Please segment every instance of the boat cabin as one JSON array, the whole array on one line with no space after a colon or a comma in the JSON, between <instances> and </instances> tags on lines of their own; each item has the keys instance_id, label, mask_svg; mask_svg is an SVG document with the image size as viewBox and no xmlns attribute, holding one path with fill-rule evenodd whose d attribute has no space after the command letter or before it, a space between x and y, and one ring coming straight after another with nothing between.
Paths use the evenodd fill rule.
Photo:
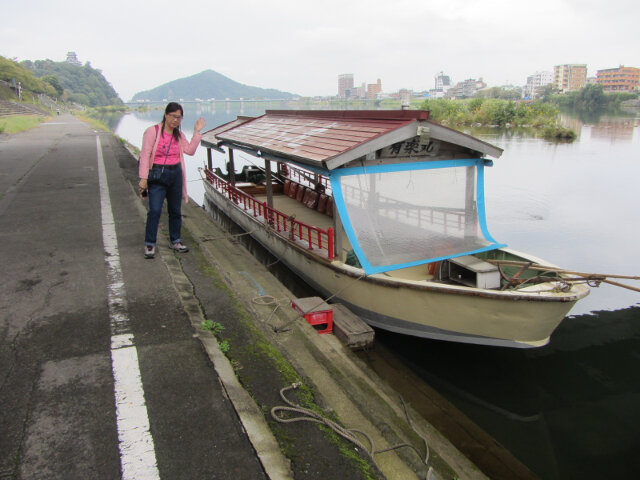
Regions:
<instances>
[{"instance_id":1,"label":"boat cabin","mask_svg":"<svg viewBox=\"0 0 640 480\"><path fill-rule=\"evenodd\" d=\"M256 118L242 117L204 133L201 143L208 151L207 182L246 211L252 211L278 232L302 244L331 262L336 261L364 269L366 275L403 269L405 273L413 267L504 247L492 238L487 229L484 208L484 168L493 164L486 156L498 158L503 150L478 139L430 121L428 111L403 110L393 111L328 111L270 110ZM213 164L211 149L228 154L224 172ZM248 154L251 158L243 157L244 171L236 172L237 155Z\"/></svg>"}]
</instances>

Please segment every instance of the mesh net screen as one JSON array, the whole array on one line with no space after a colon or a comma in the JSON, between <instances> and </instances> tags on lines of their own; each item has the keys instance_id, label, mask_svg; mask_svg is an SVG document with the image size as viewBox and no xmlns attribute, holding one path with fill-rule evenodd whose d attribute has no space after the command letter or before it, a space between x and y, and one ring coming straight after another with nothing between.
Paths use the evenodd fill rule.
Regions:
<instances>
[{"instance_id":1,"label":"mesh net screen","mask_svg":"<svg viewBox=\"0 0 640 480\"><path fill-rule=\"evenodd\" d=\"M476 198L476 166L458 167L376 173L365 173L341 176L339 180L344 203L355 239L368 263L374 267L420 262L430 259L455 256L467 252L485 248L492 244L485 239L479 225Z\"/></svg>"}]
</instances>

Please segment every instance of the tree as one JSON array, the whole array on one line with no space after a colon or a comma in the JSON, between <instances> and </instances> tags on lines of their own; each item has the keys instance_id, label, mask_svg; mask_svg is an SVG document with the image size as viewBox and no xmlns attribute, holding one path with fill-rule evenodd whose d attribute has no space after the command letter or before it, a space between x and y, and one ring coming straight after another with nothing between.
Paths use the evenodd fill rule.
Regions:
<instances>
[{"instance_id":1,"label":"tree","mask_svg":"<svg viewBox=\"0 0 640 480\"><path fill-rule=\"evenodd\" d=\"M602 107L607 103L602 85L594 84L588 84L578 92L575 105L576 107L584 110L593 111Z\"/></svg>"},{"instance_id":2,"label":"tree","mask_svg":"<svg viewBox=\"0 0 640 480\"><path fill-rule=\"evenodd\" d=\"M550 101L553 94L555 93L553 84L547 84L537 90L537 95L539 99L543 102L548 102Z\"/></svg>"},{"instance_id":3,"label":"tree","mask_svg":"<svg viewBox=\"0 0 640 480\"><path fill-rule=\"evenodd\" d=\"M515 100L521 98L522 94L520 88L491 87L491 88L481 90L476 93L476 97L487 98L493 98L509 100Z\"/></svg>"},{"instance_id":4,"label":"tree","mask_svg":"<svg viewBox=\"0 0 640 480\"><path fill-rule=\"evenodd\" d=\"M42 77L41 76L41 80L48 83L54 88L57 93L58 97L62 97L64 90L60 83L60 82L57 76L53 75L46 75Z\"/></svg>"},{"instance_id":5,"label":"tree","mask_svg":"<svg viewBox=\"0 0 640 480\"><path fill-rule=\"evenodd\" d=\"M469 103L469 109L472 113L476 114L480 109L484 101L484 97L477 97L472 99Z\"/></svg>"}]
</instances>

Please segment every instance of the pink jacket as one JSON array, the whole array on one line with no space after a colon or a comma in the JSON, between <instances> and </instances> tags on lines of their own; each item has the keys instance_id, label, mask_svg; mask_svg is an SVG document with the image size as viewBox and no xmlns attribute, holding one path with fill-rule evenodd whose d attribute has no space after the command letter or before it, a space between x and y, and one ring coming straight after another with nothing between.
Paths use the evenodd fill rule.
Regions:
<instances>
[{"instance_id":1,"label":"pink jacket","mask_svg":"<svg viewBox=\"0 0 640 480\"><path fill-rule=\"evenodd\" d=\"M162 128L162 123L152 126L146 129L143 135L142 147L139 160L139 177L142 179L147 179L149 170L151 168L157 147L160 139ZM195 133L189 143L184 133L180 132L180 161L182 169L183 183L183 199L188 203L186 172L184 157L185 153L190 156L194 155L202 137L201 133Z\"/></svg>"}]
</instances>

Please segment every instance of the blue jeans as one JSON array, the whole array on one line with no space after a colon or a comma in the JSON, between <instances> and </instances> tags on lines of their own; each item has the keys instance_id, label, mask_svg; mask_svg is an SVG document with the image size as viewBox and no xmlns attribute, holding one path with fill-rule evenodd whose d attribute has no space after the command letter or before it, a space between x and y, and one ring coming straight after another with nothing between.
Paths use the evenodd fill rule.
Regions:
<instances>
[{"instance_id":1,"label":"blue jeans","mask_svg":"<svg viewBox=\"0 0 640 480\"><path fill-rule=\"evenodd\" d=\"M181 167L179 164L175 169L164 168L159 181L149 182L148 189L149 210L148 210L145 233L145 245L152 246L156 246L159 222L165 198L167 199L167 206L169 221L169 230L170 240L172 244L176 243L181 241L181 225L182 221L181 212L182 192L183 180ZM154 169L163 167L153 166Z\"/></svg>"}]
</instances>

